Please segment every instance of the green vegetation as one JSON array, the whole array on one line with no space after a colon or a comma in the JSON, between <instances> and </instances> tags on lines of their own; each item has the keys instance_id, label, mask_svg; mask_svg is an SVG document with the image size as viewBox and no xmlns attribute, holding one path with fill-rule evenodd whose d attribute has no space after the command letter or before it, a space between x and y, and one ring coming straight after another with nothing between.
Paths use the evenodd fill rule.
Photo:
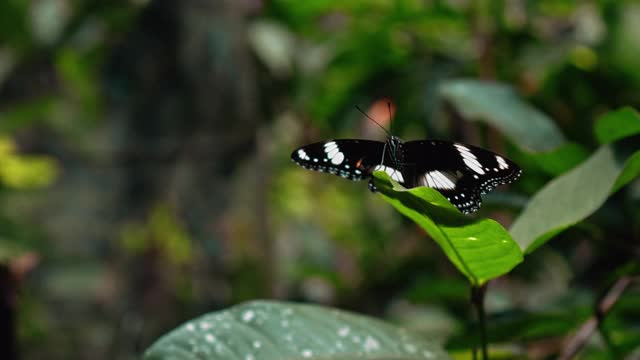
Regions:
<instances>
[{"instance_id":1,"label":"green vegetation","mask_svg":"<svg viewBox=\"0 0 640 360\"><path fill-rule=\"evenodd\" d=\"M640 294L638 256L640 240L640 34L640 4L634 1L457 1L377 0L167 1L12 0L0 2L0 345L3 359L78 358L105 359L136 358L315 359L380 358L489 359L634 359L640 355ZM383 173L376 173L377 196L360 184L302 169L289 162L289 153L300 144L332 138L384 139L385 133L354 108L363 107L369 115L403 139L440 138L482 146L514 160L524 171L519 181L485 195L479 213L463 216L438 192L429 188L404 189Z\"/></svg>"}]
</instances>

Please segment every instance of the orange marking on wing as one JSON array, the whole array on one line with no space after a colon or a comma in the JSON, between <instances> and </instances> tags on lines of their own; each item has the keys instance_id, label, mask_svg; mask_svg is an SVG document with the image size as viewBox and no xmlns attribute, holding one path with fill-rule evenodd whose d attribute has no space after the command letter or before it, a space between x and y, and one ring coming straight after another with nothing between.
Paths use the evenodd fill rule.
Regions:
<instances>
[{"instance_id":1,"label":"orange marking on wing","mask_svg":"<svg viewBox=\"0 0 640 360\"><path fill-rule=\"evenodd\" d=\"M363 161L363 158L362 158L358 160L355 166L356 166L356 168L360 169Z\"/></svg>"}]
</instances>

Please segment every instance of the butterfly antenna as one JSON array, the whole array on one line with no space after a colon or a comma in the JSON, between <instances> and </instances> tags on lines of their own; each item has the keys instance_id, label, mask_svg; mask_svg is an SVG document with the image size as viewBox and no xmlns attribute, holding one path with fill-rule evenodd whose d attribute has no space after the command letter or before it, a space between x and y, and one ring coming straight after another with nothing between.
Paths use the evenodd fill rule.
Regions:
<instances>
[{"instance_id":1,"label":"butterfly antenna","mask_svg":"<svg viewBox=\"0 0 640 360\"><path fill-rule=\"evenodd\" d=\"M369 119L374 123L380 127L384 132L388 134L388 136L391 136L391 133L376 121L362 110L359 106L355 105L356 109Z\"/></svg>"}]
</instances>

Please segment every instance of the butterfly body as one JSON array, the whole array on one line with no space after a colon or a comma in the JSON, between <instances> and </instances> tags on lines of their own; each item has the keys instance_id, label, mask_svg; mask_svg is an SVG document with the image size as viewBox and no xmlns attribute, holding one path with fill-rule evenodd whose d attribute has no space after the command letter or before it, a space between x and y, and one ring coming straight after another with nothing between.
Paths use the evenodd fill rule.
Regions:
<instances>
[{"instance_id":1,"label":"butterfly body","mask_svg":"<svg viewBox=\"0 0 640 360\"><path fill-rule=\"evenodd\" d=\"M500 185L510 183L520 176L521 170L515 163L493 152L469 145L447 141L434 140L402 141L399 137L391 136L384 142L356 139L343 139L320 142L307 145L295 150L291 156L293 161L305 168L312 170L331 173L354 181L369 179L369 188L373 191L377 190L372 180L373 171L384 171L394 180L407 188L427 186L439 191L463 213L470 213L478 210L481 204L481 195Z\"/></svg>"}]
</instances>

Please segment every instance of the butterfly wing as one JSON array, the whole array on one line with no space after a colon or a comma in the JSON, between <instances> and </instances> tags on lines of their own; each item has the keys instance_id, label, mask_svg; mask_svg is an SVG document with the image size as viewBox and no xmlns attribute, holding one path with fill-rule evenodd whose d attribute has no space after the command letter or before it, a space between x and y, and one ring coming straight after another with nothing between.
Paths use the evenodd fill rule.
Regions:
<instances>
[{"instance_id":1,"label":"butterfly wing","mask_svg":"<svg viewBox=\"0 0 640 360\"><path fill-rule=\"evenodd\" d=\"M372 173L377 165L381 162L384 150L385 143L376 141L353 139L340 139L314 143L299 148L293 151L291 155L292 160L301 166L307 169L334 174L355 181L370 178Z\"/></svg>"},{"instance_id":2,"label":"butterfly wing","mask_svg":"<svg viewBox=\"0 0 640 360\"><path fill-rule=\"evenodd\" d=\"M445 141L432 140L412 141L402 143L395 137L386 143L376 141L351 139L333 140L315 143L296 149L291 156L293 161L305 168L312 170L331 173L352 180L361 180L370 178L374 170L386 171L392 178L408 188L427 186L438 190L463 213L478 211L482 200L480 195L490 191L498 185L507 184L517 179L521 173L520 168L513 162L493 152L469 145Z\"/></svg>"},{"instance_id":3,"label":"butterfly wing","mask_svg":"<svg viewBox=\"0 0 640 360\"><path fill-rule=\"evenodd\" d=\"M438 190L463 213L470 213L478 210L481 204L481 195L490 191L497 186L510 183L520 176L521 170L515 163L495 153L484 149L469 145L446 141L430 140L422 140L420 141L410 141L403 144L403 152L405 167L405 172L408 187L427 186Z\"/></svg>"}]
</instances>

